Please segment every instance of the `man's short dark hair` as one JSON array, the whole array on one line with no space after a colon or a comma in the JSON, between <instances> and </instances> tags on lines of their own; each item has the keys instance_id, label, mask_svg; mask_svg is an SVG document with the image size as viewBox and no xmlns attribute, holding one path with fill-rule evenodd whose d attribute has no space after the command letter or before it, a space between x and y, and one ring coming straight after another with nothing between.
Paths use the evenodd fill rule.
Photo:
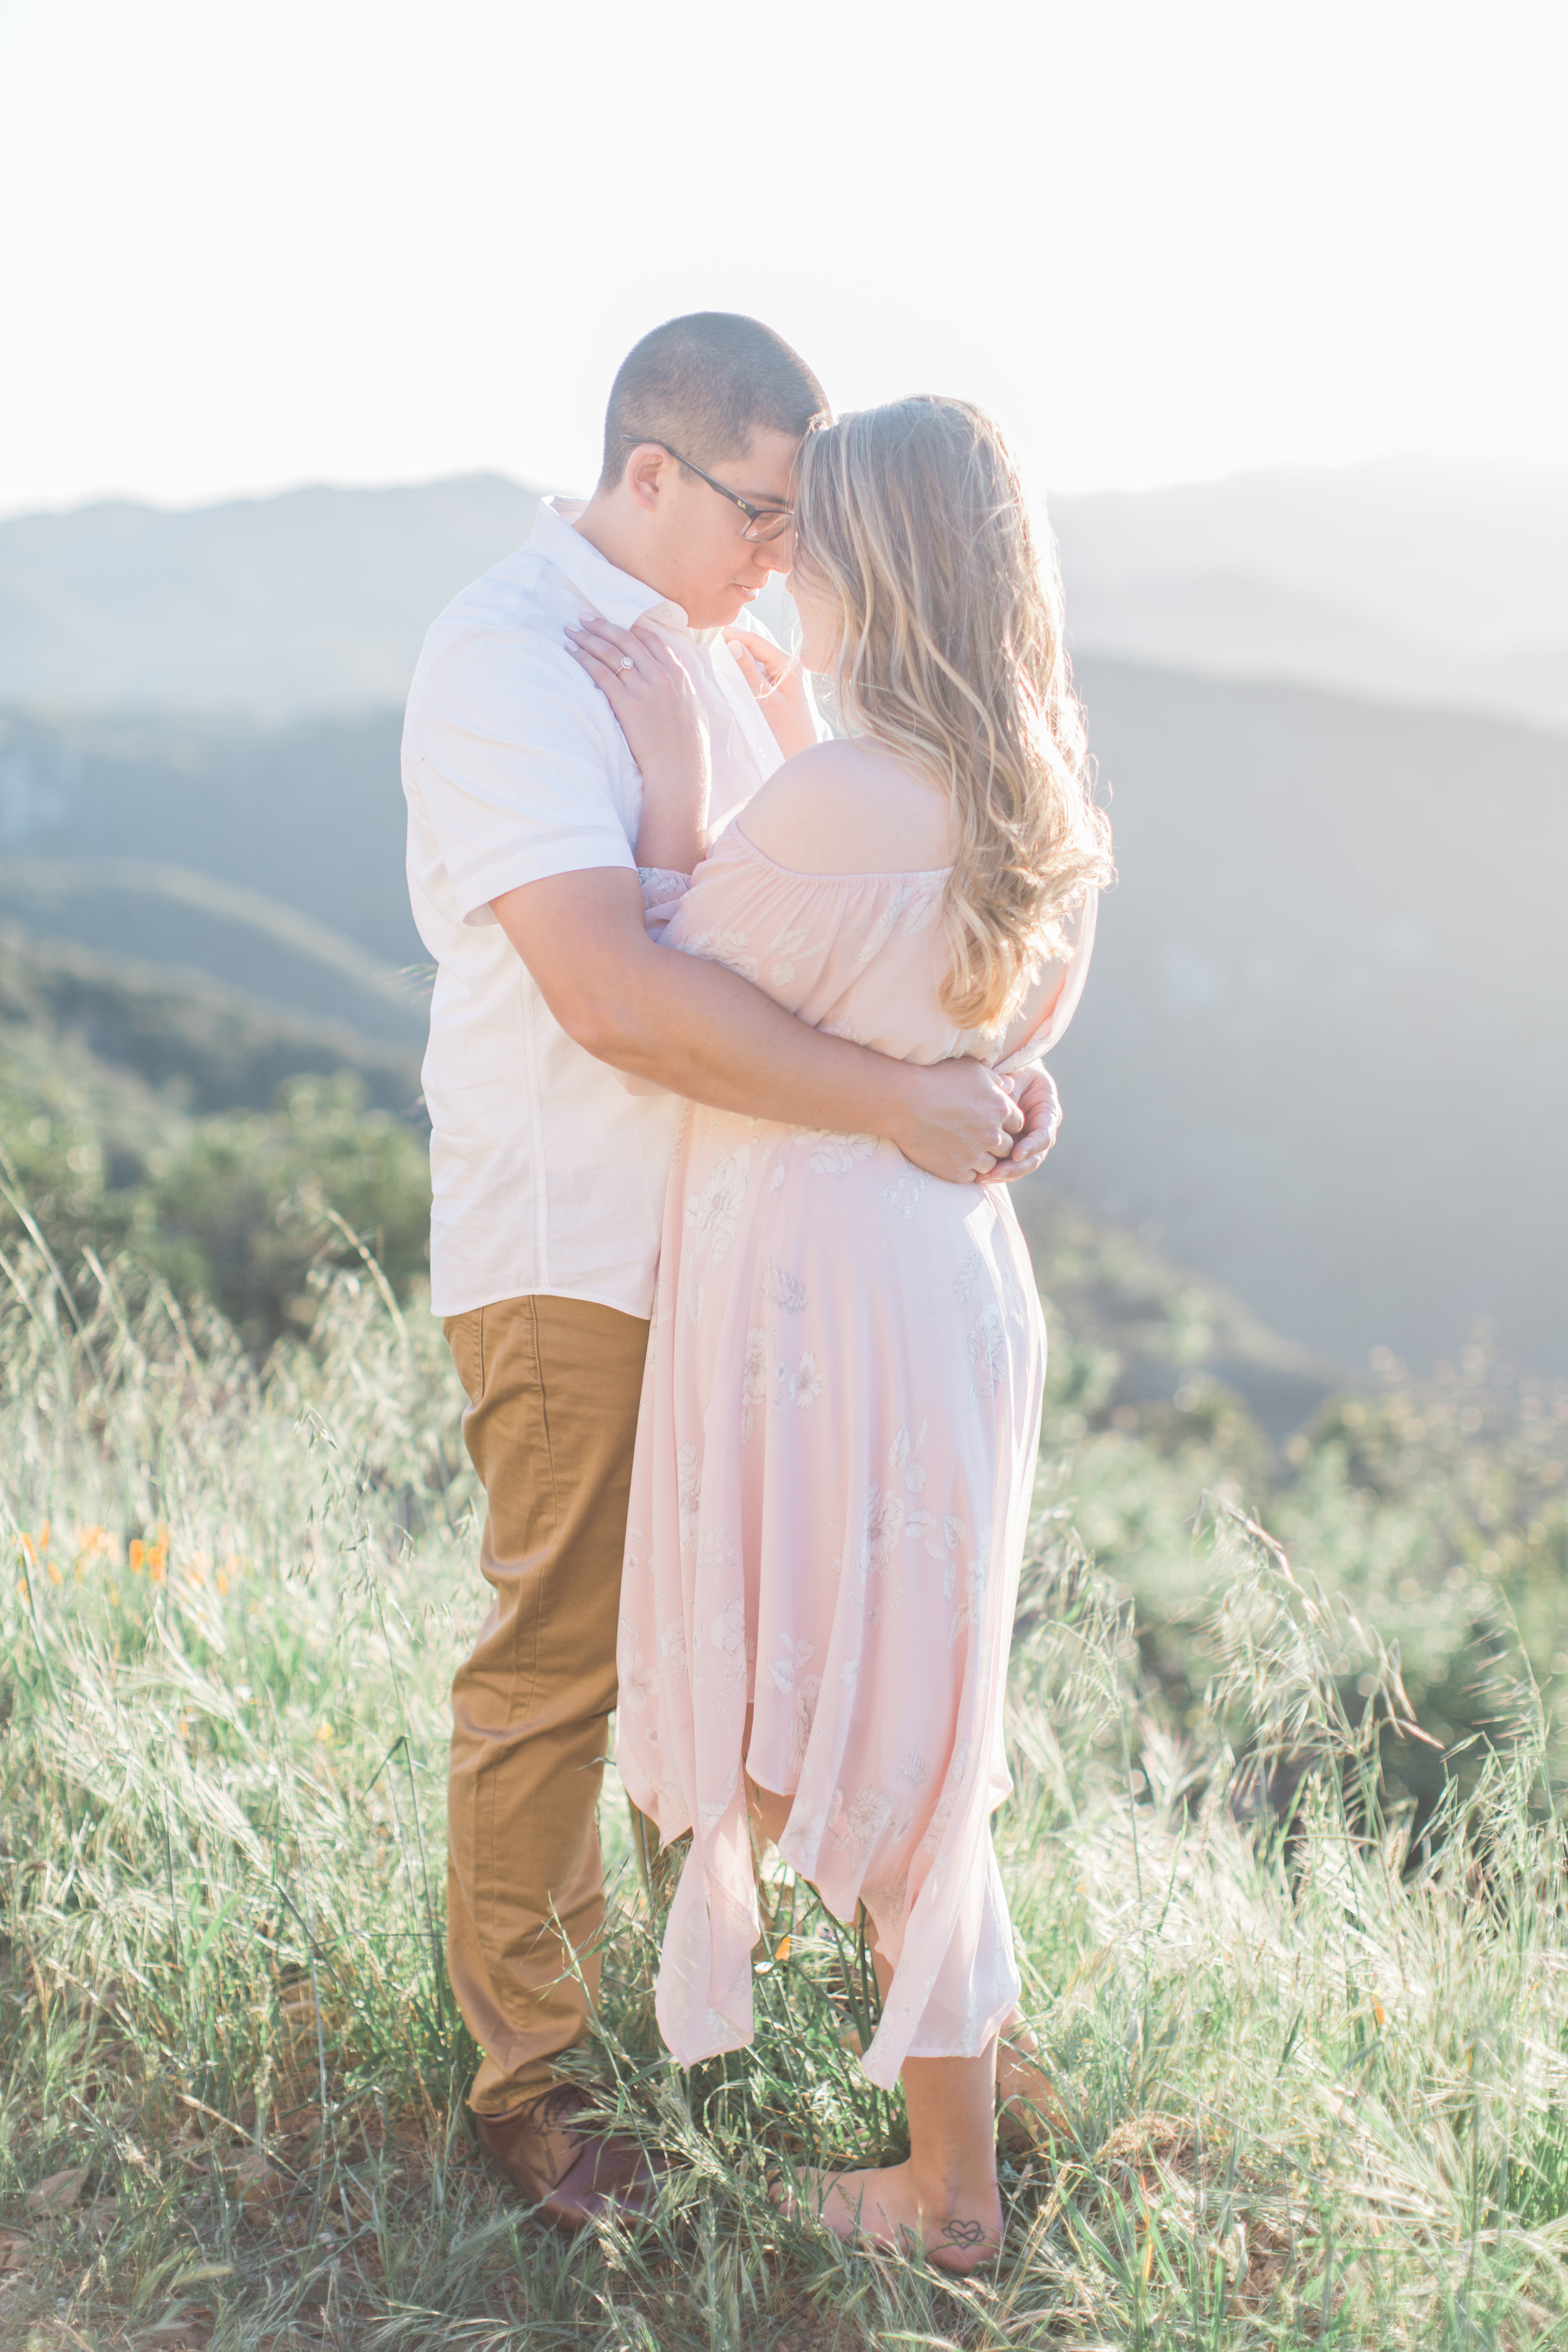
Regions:
<instances>
[{"instance_id":1,"label":"man's short dark hair","mask_svg":"<svg viewBox=\"0 0 1568 2352\"><path fill-rule=\"evenodd\" d=\"M602 490L612 488L621 478L631 448L624 435L665 444L703 467L745 454L754 431L770 429L800 437L828 410L818 379L781 336L754 319L737 314L705 311L675 319L653 330L634 347L616 373L606 414Z\"/></svg>"}]
</instances>

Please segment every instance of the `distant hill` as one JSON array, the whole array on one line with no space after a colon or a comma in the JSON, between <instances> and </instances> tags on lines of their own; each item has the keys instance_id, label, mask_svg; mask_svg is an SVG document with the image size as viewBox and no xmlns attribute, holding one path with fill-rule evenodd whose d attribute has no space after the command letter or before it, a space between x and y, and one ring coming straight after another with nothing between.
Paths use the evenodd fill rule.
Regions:
<instances>
[{"instance_id":1,"label":"distant hill","mask_svg":"<svg viewBox=\"0 0 1568 2352\"><path fill-rule=\"evenodd\" d=\"M111 1134L130 1120L144 1150L154 1138L158 1106L193 1115L265 1108L288 1078L350 1071L360 1078L371 1107L412 1116L419 1090L417 1053L367 1042L340 1024L295 1017L213 983L208 984L0 924L0 1064L44 1068L73 1078L109 1108L104 1123Z\"/></svg>"},{"instance_id":2,"label":"distant hill","mask_svg":"<svg viewBox=\"0 0 1568 2352\"><path fill-rule=\"evenodd\" d=\"M31 714L0 711L0 913L152 961L185 961L270 999L347 1020L374 1034L406 1034L407 1019L387 1011L386 974L426 959L409 911L404 878L405 806L398 774L399 713L384 708L355 720L329 719L268 730L208 716L76 717L50 721ZM136 908L127 870L133 862L213 876L250 897L206 908L187 890L181 913L165 889L161 911ZM103 911L114 936L98 939L99 910L58 897L66 877L48 881L45 867L60 860L92 861L121 869L110 894L119 911ZM310 919L314 931L294 921L284 940L262 899Z\"/></svg>"},{"instance_id":3,"label":"distant hill","mask_svg":"<svg viewBox=\"0 0 1568 2352\"><path fill-rule=\"evenodd\" d=\"M176 513L121 501L0 522L0 701L114 710L160 709L223 711L274 722L302 712L360 711L401 703L426 627L452 594L531 534L539 492L495 475L380 490L313 488Z\"/></svg>"},{"instance_id":4,"label":"distant hill","mask_svg":"<svg viewBox=\"0 0 1568 2352\"><path fill-rule=\"evenodd\" d=\"M0 859L0 918L37 935L68 940L147 966L203 976L226 989L318 1022L331 1022L363 1039L415 1049L424 1028L423 1013L411 991L400 988L363 949L286 905L185 868L140 860L86 859Z\"/></svg>"},{"instance_id":5,"label":"distant hill","mask_svg":"<svg viewBox=\"0 0 1568 2352\"><path fill-rule=\"evenodd\" d=\"M1069 633L1075 650L1227 676L1282 678L1410 703L1482 709L1568 730L1568 478L1474 467L1385 463L1337 469L1262 471L1154 491L1057 498L1050 506L1067 578ZM495 475L380 490L315 488L175 513L122 502L0 521L0 702L119 712L176 709L277 722L305 716L359 713L401 702L426 626L457 589L528 538L540 493Z\"/></svg>"},{"instance_id":6,"label":"distant hill","mask_svg":"<svg viewBox=\"0 0 1568 2352\"><path fill-rule=\"evenodd\" d=\"M1405 710L1281 686L1228 684L1086 657L1079 665L1096 754L1110 793L1121 879L1104 907L1096 970L1081 1014L1058 1058L1068 1123L1043 1185L1227 1287L1288 1338L1355 1370L1383 1343L1420 1367L1462 1345L1477 1314L1491 1315L1509 1351L1544 1372L1568 1369L1568 1258L1556 1237L1568 1167L1568 934L1559 903L1568 854L1568 740L1490 720ZM0 917L154 966L201 971L252 996L416 1055L423 1022L415 982L401 992L389 975L426 955L406 913L395 712L247 732L225 722L11 719L0 746Z\"/></svg>"},{"instance_id":7,"label":"distant hill","mask_svg":"<svg viewBox=\"0 0 1568 2352\"><path fill-rule=\"evenodd\" d=\"M1202 674L1325 685L1381 699L1440 707L1461 705L1476 691L1474 666L1433 642L1355 615L1329 602L1290 591L1252 572L1215 571L1162 576L1076 580L1068 609L1070 644L1075 659L1099 654ZM1541 681L1549 697L1556 682L1549 676Z\"/></svg>"},{"instance_id":8,"label":"distant hill","mask_svg":"<svg viewBox=\"0 0 1568 2352\"><path fill-rule=\"evenodd\" d=\"M1227 685L1086 659L1079 667L1095 754L1110 791L1121 881L1103 904L1095 967L1080 1013L1054 1062L1068 1110L1061 1144L1044 1177L1104 1221L1141 1229L1172 1257L1222 1280L1279 1332L1352 1366L1381 1343L1422 1368L1460 1348L1476 1316L1489 1316L1505 1353L1546 1373L1568 1371L1568 1255L1561 1238L1568 1174L1568 938L1562 884L1568 868L1568 740L1487 720L1401 711L1287 688Z\"/></svg>"},{"instance_id":9,"label":"distant hill","mask_svg":"<svg viewBox=\"0 0 1568 2352\"><path fill-rule=\"evenodd\" d=\"M1054 499L1050 509L1067 582L1068 630L1075 649L1221 676L1279 678L1408 703L1491 711L1533 724L1568 730L1568 473L1409 459L1333 468L1276 468L1153 490Z\"/></svg>"}]
</instances>

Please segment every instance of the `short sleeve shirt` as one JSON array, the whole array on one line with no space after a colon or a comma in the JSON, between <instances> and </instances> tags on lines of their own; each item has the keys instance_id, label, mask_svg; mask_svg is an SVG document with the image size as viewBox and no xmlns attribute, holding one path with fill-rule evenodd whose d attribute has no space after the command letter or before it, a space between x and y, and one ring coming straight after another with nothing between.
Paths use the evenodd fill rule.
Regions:
<instances>
[{"instance_id":1,"label":"short sleeve shirt","mask_svg":"<svg viewBox=\"0 0 1568 2352\"><path fill-rule=\"evenodd\" d=\"M777 745L719 631L691 632L682 611L612 565L572 527L581 507L543 503L530 543L454 598L427 634L408 698L401 756L408 817L407 872L415 920L437 966L423 1081L432 1131L432 1309L443 1317L531 1292L585 1298L640 1318L649 1314L665 1187L680 1103L668 1096L634 1096L561 1029L492 912L490 901L514 887L580 869L634 868L642 780L608 703L568 654L564 629L591 609L623 627L647 621L676 641L696 684L710 733L713 822L722 824L782 762Z\"/></svg>"}]
</instances>

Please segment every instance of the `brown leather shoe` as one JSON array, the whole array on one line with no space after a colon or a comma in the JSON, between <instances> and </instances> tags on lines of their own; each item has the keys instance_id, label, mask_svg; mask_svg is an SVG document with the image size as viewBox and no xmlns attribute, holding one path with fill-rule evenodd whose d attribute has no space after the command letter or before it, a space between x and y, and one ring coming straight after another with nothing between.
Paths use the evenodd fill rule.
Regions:
<instances>
[{"instance_id":1,"label":"brown leather shoe","mask_svg":"<svg viewBox=\"0 0 1568 2352\"><path fill-rule=\"evenodd\" d=\"M593 2131L592 2119L601 2112L592 2093L574 2083L558 2084L510 2115L495 2117L470 2114L477 2138L492 2163L538 2208L538 2217L570 2235L589 2221L613 2212L624 2218L641 2219L654 2210L658 2176L640 2145L628 2136Z\"/></svg>"}]
</instances>

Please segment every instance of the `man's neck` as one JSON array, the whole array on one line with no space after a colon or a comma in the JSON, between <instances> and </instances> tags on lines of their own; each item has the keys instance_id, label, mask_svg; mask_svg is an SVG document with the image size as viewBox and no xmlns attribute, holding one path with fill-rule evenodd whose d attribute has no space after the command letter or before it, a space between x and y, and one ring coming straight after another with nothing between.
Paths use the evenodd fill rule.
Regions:
<instances>
[{"instance_id":1,"label":"man's neck","mask_svg":"<svg viewBox=\"0 0 1568 2352\"><path fill-rule=\"evenodd\" d=\"M590 499L572 527L610 563L661 597L667 593L657 582L649 579L633 533L626 529L625 520L612 500L597 496Z\"/></svg>"}]
</instances>

